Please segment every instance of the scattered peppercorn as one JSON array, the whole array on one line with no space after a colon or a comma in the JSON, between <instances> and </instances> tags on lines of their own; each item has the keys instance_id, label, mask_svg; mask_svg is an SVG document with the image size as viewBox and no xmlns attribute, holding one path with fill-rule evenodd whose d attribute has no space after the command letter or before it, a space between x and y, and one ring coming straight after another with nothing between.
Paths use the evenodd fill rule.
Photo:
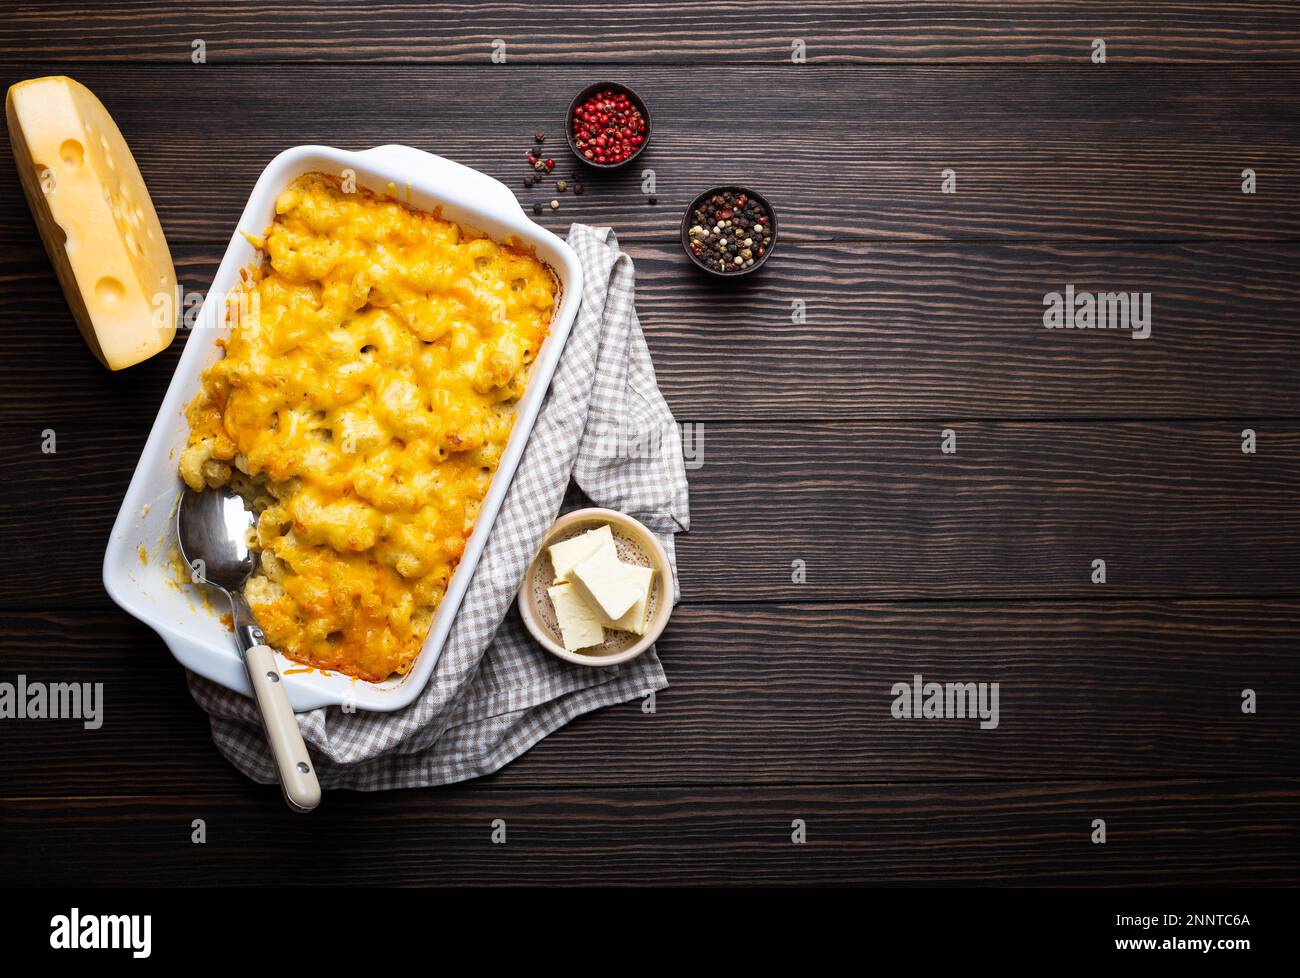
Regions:
<instances>
[{"instance_id":1,"label":"scattered peppercorn","mask_svg":"<svg viewBox=\"0 0 1300 978\"><path fill-rule=\"evenodd\" d=\"M575 146L584 159L599 165L614 165L624 162L640 151L647 134L646 118L626 94L607 88L593 95L574 110L571 125Z\"/></svg>"},{"instance_id":2,"label":"scattered peppercorn","mask_svg":"<svg viewBox=\"0 0 1300 978\"><path fill-rule=\"evenodd\" d=\"M554 159L541 156L542 150L538 147L545 141L545 133L539 129L533 136L537 146L531 145L525 149L525 157L530 169L529 173L522 178L525 189L541 185L544 177L554 175L556 164ZM583 193L575 175L555 180L555 191L562 193L572 187L575 194ZM547 205L547 201L537 201L532 206L535 214L542 214ZM549 202L551 209L559 209L558 201L553 200Z\"/></svg>"},{"instance_id":3,"label":"scattered peppercorn","mask_svg":"<svg viewBox=\"0 0 1300 978\"><path fill-rule=\"evenodd\" d=\"M553 211L559 208L559 201L556 199L552 199L550 202L550 206Z\"/></svg>"},{"instance_id":4,"label":"scattered peppercorn","mask_svg":"<svg viewBox=\"0 0 1300 978\"><path fill-rule=\"evenodd\" d=\"M772 243L771 215L758 201L741 191L722 191L696 204L691 214L692 225L688 230L690 253L708 268L723 272L737 272L751 267L766 254Z\"/></svg>"},{"instance_id":5,"label":"scattered peppercorn","mask_svg":"<svg viewBox=\"0 0 1300 978\"><path fill-rule=\"evenodd\" d=\"M651 194L648 198L648 203L651 205L657 205L657 196Z\"/></svg>"}]
</instances>

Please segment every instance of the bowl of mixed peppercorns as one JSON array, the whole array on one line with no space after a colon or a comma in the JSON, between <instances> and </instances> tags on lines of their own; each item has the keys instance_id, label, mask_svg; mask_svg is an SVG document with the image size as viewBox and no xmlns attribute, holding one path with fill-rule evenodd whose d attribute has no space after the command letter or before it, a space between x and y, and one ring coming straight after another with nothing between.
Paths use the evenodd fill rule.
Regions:
<instances>
[{"instance_id":1,"label":"bowl of mixed peppercorns","mask_svg":"<svg viewBox=\"0 0 1300 978\"><path fill-rule=\"evenodd\" d=\"M686 212L681 225L681 238L684 249L696 265L712 275L731 277L752 273L766 263L776 239L777 227L774 211L762 195L745 187L725 186L710 190L696 197Z\"/></svg>"},{"instance_id":2,"label":"bowl of mixed peppercorns","mask_svg":"<svg viewBox=\"0 0 1300 978\"><path fill-rule=\"evenodd\" d=\"M598 169L616 169L629 163L645 149L649 142L651 127L650 113L644 102L629 87L609 82L597 82L582 89L572 101L566 119L566 134L570 148L579 160Z\"/></svg>"}]
</instances>

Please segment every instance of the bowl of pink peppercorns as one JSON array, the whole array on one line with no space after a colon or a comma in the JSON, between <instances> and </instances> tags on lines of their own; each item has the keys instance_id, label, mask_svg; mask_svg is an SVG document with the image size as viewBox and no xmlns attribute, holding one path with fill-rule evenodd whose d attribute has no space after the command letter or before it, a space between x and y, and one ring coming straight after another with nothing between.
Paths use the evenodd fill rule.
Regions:
<instances>
[{"instance_id":1,"label":"bowl of pink peppercorns","mask_svg":"<svg viewBox=\"0 0 1300 978\"><path fill-rule=\"evenodd\" d=\"M582 89L572 101L567 115L566 134L570 148L579 160L597 169L614 169L624 166L638 156L648 145L651 129L650 113L644 102L629 87L609 82L597 82Z\"/></svg>"}]
</instances>

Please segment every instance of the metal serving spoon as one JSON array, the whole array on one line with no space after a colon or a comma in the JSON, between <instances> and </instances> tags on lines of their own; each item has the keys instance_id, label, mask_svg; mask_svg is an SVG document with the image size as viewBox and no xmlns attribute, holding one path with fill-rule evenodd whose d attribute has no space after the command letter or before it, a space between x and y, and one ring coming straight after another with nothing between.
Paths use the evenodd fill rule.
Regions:
<instances>
[{"instance_id":1,"label":"metal serving spoon","mask_svg":"<svg viewBox=\"0 0 1300 978\"><path fill-rule=\"evenodd\" d=\"M246 509L243 499L228 488L196 492L186 488L177 510L178 540L182 557L195 572L195 579L223 591L231 605L236 641L242 653L270 748L276 762L285 799L291 808L302 812L313 810L321 801L321 790L284 687L272 648L266 646L263 632L256 623L241 590L256 564L256 556L248 546L249 530L256 524L256 516Z\"/></svg>"}]
</instances>

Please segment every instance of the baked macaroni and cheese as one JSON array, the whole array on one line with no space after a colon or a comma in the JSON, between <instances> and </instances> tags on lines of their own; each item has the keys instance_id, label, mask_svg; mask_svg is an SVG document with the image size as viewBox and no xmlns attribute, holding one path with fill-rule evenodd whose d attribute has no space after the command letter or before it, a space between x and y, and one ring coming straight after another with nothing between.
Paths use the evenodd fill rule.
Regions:
<instances>
[{"instance_id":1,"label":"baked macaroni and cheese","mask_svg":"<svg viewBox=\"0 0 1300 978\"><path fill-rule=\"evenodd\" d=\"M204 373L202 391L187 409L191 432L180 462L181 477L194 490L230 484L259 514L254 544L260 563L243 592L270 644L295 661L376 682L410 670L459 560L514 423L513 403L523 394L531 364L548 333L558 285L550 269L534 255L360 188L349 194L333 177L315 172L299 178L277 199L274 223L264 232L262 269L253 276L221 358Z\"/></svg>"}]
</instances>

